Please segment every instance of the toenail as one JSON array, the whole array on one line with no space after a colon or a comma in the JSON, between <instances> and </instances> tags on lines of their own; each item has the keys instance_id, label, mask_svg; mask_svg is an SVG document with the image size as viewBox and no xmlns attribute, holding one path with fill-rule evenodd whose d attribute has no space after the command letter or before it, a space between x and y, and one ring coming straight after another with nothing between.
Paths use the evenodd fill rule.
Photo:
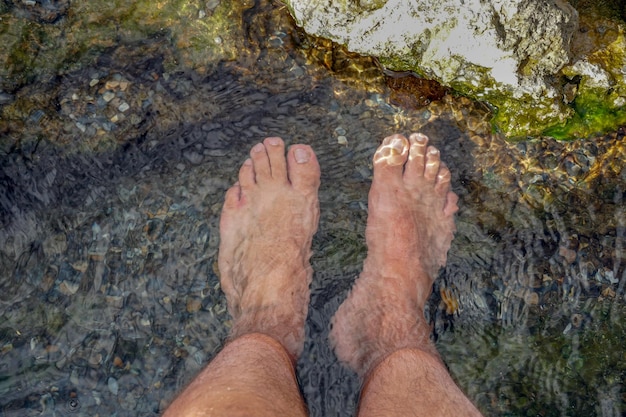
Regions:
<instances>
[{"instance_id":1,"label":"toenail","mask_svg":"<svg viewBox=\"0 0 626 417\"><path fill-rule=\"evenodd\" d=\"M308 151L304 149L300 148L296 148L294 152L294 157L297 163L305 163L309 161L310 159L310 155Z\"/></svg>"},{"instance_id":2,"label":"toenail","mask_svg":"<svg viewBox=\"0 0 626 417\"><path fill-rule=\"evenodd\" d=\"M431 155L435 155L439 154L439 150L435 148L432 148L428 150L428 154Z\"/></svg>"},{"instance_id":3,"label":"toenail","mask_svg":"<svg viewBox=\"0 0 626 417\"><path fill-rule=\"evenodd\" d=\"M264 145L262 143L258 143L252 148L252 152L259 153L257 152L262 152L264 149Z\"/></svg>"},{"instance_id":4,"label":"toenail","mask_svg":"<svg viewBox=\"0 0 626 417\"><path fill-rule=\"evenodd\" d=\"M417 133L413 135L413 138L417 141L421 143L425 143L427 140L428 139L424 134L420 133Z\"/></svg>"},{"instance_id":5,"label":"toenail","mask_svg":"<svg viewBox=\"0 0 626 417\"><path fill-rule=\"evenodd\" d=\"M399 153L402 154L405 148L405 141L400 138L395 138L391 141L390 146Z\"/></svg>"},{"instance_id":6,"label":"toenail","mask_svg":"<svg viewBox=\"0 0 626 417\"><path fill-rule=\"evenodd\" d=\"M272 137L267 139L268 143L273 146L277 146L279 145L281 141L280 139L276 137Z\"/></svg>"},{"instance_id":7,"label":"toenail","mask_svg":"<svg viewBox=\"0 0 626 417\"><path fill-rule=\"evenodd\" d=\"M244 161L243 165L249 166L252 165L252 160L249 158L248 158Z\"/></svg>"}]
</instances>

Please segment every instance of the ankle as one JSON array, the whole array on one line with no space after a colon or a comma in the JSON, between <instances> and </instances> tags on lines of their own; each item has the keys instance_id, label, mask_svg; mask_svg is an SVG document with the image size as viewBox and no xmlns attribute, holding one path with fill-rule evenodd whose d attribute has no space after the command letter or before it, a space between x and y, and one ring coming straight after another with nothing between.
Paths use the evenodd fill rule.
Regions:
<instances>
[{"instance_id":1,"label":"ankle","mask_svg":"<svg viewBox=\"0 0 626 417\"><path fill-rule=\"evenodd\" d=\"M263 335L279 343L289 354L294 362L302 352L304 339L304 321L296 319L293 314L287 315L281 313L265 311L266 314L256 314L249 312L238 318L233 325L229 338L231 340L250 335L257 334Z\"/></svg>"}]
</instances>

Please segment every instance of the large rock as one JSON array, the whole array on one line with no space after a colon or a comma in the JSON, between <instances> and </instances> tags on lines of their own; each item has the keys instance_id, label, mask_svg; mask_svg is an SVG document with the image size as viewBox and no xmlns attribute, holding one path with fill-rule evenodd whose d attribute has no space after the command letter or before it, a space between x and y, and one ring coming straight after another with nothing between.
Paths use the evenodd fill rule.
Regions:
<instances>
[{"instance_id":1,"label":"large rock","mask_svg":"<svg viewBox=\"0 0 626 417\"><path fill-rule=\"evenodd\" d=\"M393 70L412 70L425 77L434 79L463 93L489 102L498 108L495 123L509 136L537 135L552 127L564 125L575 113L565 98L572 88L562 81L560 71L571 61L570 42L578 27L578 12L563 0L287 0L290 9L297 22L310 34L330 39L346 46L349 50L378 57L382 64ZM584 65L579 68L588 72L590 68ZM578 71L570 68L568 76Z\"/></svg>"}]
</instances>

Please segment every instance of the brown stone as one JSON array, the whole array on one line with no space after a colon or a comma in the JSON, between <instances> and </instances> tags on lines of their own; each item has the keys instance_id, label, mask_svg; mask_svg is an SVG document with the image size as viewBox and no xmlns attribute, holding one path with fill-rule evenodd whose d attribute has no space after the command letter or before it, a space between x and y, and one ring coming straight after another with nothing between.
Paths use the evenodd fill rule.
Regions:
<instances>
[{"instance_id":1,"label":"brown stone","mask_svg":"<svg viewBox=\"0 0 626 417\"><path fill-rule=\"evenodd\" d=\"M187 300L186 306L187 312L192 313L194 313L200 310L201 306L201 301L199 298L195 297L189 297Z\"/></svg>"}]
</instances>

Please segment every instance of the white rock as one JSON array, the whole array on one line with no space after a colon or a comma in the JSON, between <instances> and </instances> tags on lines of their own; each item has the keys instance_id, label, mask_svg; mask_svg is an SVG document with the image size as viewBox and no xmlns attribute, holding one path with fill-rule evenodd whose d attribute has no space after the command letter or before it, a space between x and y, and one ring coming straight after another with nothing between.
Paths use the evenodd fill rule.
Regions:
<instances>
[{"instance_id":1,"label":"white rock","mask_svg":"<svg viewBox=\"0 0 626 417\"><path fill-rule=\"evenodd\" d=\"M585 76L585 81L586 87L592 87L609 88L611 84L611 76L602 68L598 65L592 64L585 60L579 60L571 67L573 72Z\"/></svg>"},{"instance_id":2,"label":"white rock","mask_svg":"<svg viewBox=\"0 0 626 417\"><path fill-rule=\"evenodd\" d=\"M521 94L530 93L544 96L550 87L543 78L555 73L568 62L569 41L577 27L578 13L566 2L559 0L397 0L378 1L383 6L375 10L358 6L359 2L331 0L288 0L290 8L298 23L309 33L330 39L342 44L352 51L383 58L402 57L408 68L418 68L420 72L447 85L462 82L479 85L486 83L485 74L497 85Z\"/></svg>"}]
</instances>

